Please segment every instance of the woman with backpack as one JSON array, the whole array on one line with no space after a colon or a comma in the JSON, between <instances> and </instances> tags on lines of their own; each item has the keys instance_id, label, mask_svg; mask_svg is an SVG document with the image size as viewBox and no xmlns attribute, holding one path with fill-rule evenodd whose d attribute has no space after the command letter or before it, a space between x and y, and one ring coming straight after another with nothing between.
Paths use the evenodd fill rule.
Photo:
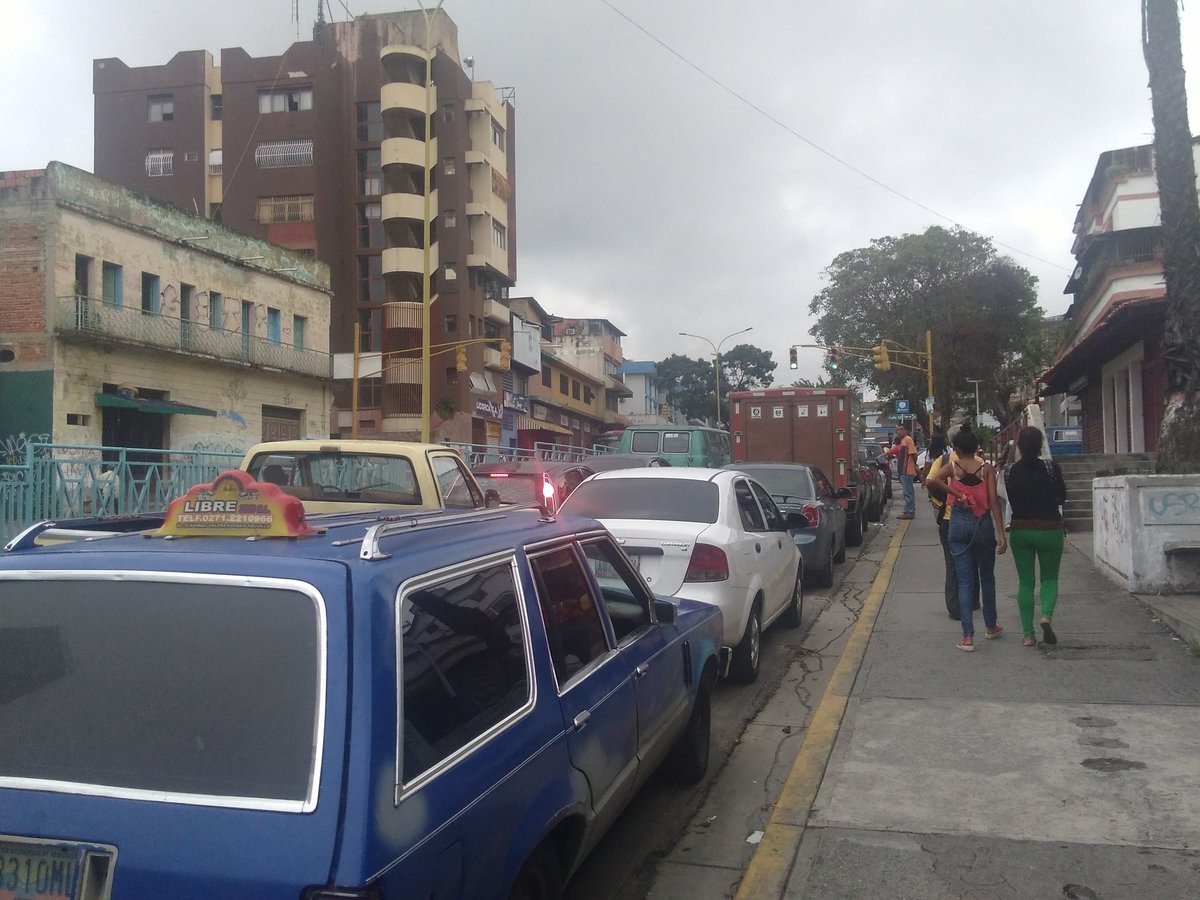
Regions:
<instances>
[{"instance_id":1,"label":"woman with backpack","mask_svg":"<svg viewBox=\"0 0 1200 900\"><path fill-rule=\"evenodd\" d=\"M1010 530L1014 560L1019 578L1018 601L1024 636L1023 646L1036 647L1034 632L1034 594L1037 581L1036 566L1041 570L1040 604L1041 608L1041 626L1045 643L1053 645L1058 642L1051 623L1057 600L1059 568L1064 546L1064 526L1060 507L1066 500L1065 482L1059 466L1053 460L1040 458L1044 439L1041 429L1027 425L1018 432L1017 441L1020 459L1005 469L1004 480L1012 515Z\"/></svg>"},{"instance_id":2,"label":"woman with backpack","mask_svg":"<svg viewBox=\"0 0 1200 900\"><path fill-rule=\"evenodd\" d=\"M974 624L973 609L976 599L980 598L987 639L999 637L1004 630L997 620L994 566L996 554L1006 552L1007 541L997 497L995 472L991 465L976 456L980 445L972 429L964 426L953 435L952 442L955 452L948 463L929 476L929 484L948 493L952 501L947 538L957 577L962 638L955 646L970 653L974 650Z\"/></svg>"}]
</instances>

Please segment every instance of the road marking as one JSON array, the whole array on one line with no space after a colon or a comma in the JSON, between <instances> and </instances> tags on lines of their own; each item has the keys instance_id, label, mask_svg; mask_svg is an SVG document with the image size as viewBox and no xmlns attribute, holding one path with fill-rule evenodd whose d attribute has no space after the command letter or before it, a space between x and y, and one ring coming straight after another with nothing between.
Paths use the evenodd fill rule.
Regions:
<instances>
[{"instance_id":1,"label":"road marking","mask_svg":"<svg viewBox=\"0 0 1200 900\"><path fill-rule=\"evenodd\" d=\"M753 855L736 893L737 900L754 900L783 896L807 822L829 759L883 599L887 592L903 538L910 522L903 521L892 539L862 610L809 724L805 737L768 822L764 836Z\"/></svg>"}]
</instances>

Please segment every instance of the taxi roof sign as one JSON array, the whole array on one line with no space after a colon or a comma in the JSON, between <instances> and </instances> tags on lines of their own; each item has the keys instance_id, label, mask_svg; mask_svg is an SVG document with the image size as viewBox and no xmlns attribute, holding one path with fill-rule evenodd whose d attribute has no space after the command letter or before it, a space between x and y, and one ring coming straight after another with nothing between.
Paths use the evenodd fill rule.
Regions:
<instances>
[{"instance_id":1,"label":"taxi roof sign","mask_svg":"<svg viewBox=\"0 0 1200 900\"><path fill-rule=\"evenodd\" d=\"M285 493L275 484L255 481L248 473L238 470L229 470L218 475L211 483L195 485L183 496L171 502L163 525L152 535L166 537L214 536L243 537L298 537L319 533L307 524L302 502L297 498Z\"/></svg>"}]
</instances>

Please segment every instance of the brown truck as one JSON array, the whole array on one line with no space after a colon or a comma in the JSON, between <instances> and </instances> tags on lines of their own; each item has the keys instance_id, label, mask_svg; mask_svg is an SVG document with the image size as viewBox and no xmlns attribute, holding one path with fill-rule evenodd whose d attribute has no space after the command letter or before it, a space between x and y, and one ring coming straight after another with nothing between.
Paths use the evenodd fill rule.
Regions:
<instances>
[{"instance_id":1,"label":"brown truck","mask_svg":"<svg viewBox=\"0 0 1200 900\"><path fill-rule=\"evenodd\" d=\"M732 462L791 462L811 465L824 472L839 493L839 501L846 509L846 544L853 547L861 544L866 521L877 520L882 498L874 498L875 473L863 470L857 445L861 434L860 401L857 392L844 388L772 388L729 393L728 398L732 408Z\"/></svg>"}]
</instances>

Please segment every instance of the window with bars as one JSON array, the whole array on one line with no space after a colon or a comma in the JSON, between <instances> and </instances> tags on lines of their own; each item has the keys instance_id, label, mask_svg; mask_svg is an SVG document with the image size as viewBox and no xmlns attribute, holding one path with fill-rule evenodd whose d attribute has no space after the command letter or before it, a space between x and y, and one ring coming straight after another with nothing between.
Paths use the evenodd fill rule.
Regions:
<instances>
[{"instance_id":1,"label":"window with bars","mask_svg":"<svg viewBox=\"0 0 1200 900\"><path fill-rule=\"evenodd\" d=\"M367 196L374 196L382 194L383 183L380 153L378 149L360 151L356 154L359 194Z\"/></svg>"},{"instance_id":2,"label":"window with bars","mask_svg":"<svg viewBox=\"0 0 1200 900\"><path fill-rule=\"evenodd\" d=\"M359 204L358 213L359 246L363 248L382 248L384 244L384 238L381 214L381 203L376 202L372 203Z\"/></svg>"},{"instance_id":3,"label":"window with bars","mask_svg":"<svg viewBox=\"0 0 1200 900\"><path fill-rule=\"evenodd\" d=\"M173 98L172 94L149 95L148 102L148 122L157 122L172 121L174 117Z\"/></svg>"},{"instance_id":4,"label":"window with bars","mask_svg":"<svg viewBox=\"0 0 1200 900\"><path fill-rule=\"evenodd\" d=\"M260 114L283 112L291 112L311 110L313 106L313 90L311 86L271 90L259 90L258 97Z\"/></svg>"},{"instance_id":5,"label":"window with bars","mask_svg":"<svg viewBox=\"0 0 1200 900\"><path fill-rule=\"evenodd\" d=\"M260 168L311 166L313 162L313 139L299 139L261 142L255 149L255 164Z\"/></svg>"},{"instance_id":6,"label":"window with bars","mask_svg":"<svg viewBox=\"0 0 1200 900\"><path fill-rule=\"evenodd\" d=\"M313 221L313 195L287 195L285 196L260 197L257 202L256 221L262 224L309 221Z\"/></svg>"},{"instance_id":7,"label":"window with bars","mask_svg":"<svg viewBox=\"0 0 1200 900\"><path fill-rule=\"evenodd\" d=\"M356 109L357 141L362 142L380 142L383 138L383 122L380 101L358 103Z\"/></svg>"},{"instance_id":8,"label":"window with bars","mask_svg":"<svg viewBox=\"0 0 1200 900\"><path fill-rule=\"evenodd\" d=\"M223 152L221 148L217 148L209 151L208 162L208 175L223 175Z\"/></svg>"},{"instance_id":9,"label":"window with bars","mask_svg":"<svg viewBox=\"0 0 1200 900\"><path fill-rule=\"evenodd\" d=\"M174 151L170 149L153 149L147 155L145 161L146 171L149 176L154 177L169 176L173 174Z\"/></svg>"}]
</instances>

